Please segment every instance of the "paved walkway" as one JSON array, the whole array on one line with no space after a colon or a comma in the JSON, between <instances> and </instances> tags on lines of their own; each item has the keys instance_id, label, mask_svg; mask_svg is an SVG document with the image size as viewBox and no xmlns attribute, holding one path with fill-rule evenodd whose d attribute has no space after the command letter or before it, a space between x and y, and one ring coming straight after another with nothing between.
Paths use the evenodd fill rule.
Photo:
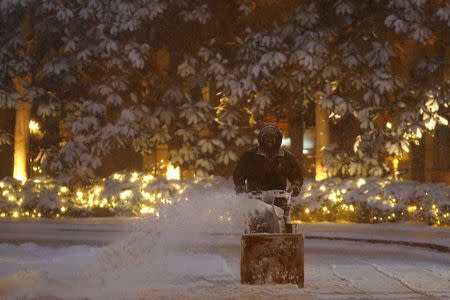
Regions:
<instances>
[{"instance_id":1,"label":"paved walkway","mask_svg":"<svg viewBox=\"0 0 450 300\"><path fill-rule=\"evenodd\" d=\"M48 243L104 245L110 243L119 237L133 230L133 226L137 223L138 218L93 218L48 220L44 219L14 219L2 218L0 222L0 242L10 242L14 243L33 242L44 244ZM436 245L438 249L447 253L450 248L450 228L440 227L433 227L415 223L358 224L354 223L303 223L297 225L297 231L304 234L307 239L315 239L377 241L388 243L393 242L400 242L397 244L407 244L419 246Z\"/></svg>"},{"instance_id":2,"label":"paved walkway","mask_svg":"<svg viewBox=\"0 0 450 300\"><path fill-rule=\"evenodd\" d=\"M148 242L130 234L137 219L129 218L101 219L32 220L22 219L0 219L0 298L28 295L32 299L50 295L63 299L69 296L108 299L119 297L126 299L184 299L188 296L194 299L218 298L223 299L447 299L450 294L450 258L448 253L425 248L350 241L350 239L431 244L445 247L449 245L450 229L429 227L417 224L337 224L333 223L301 224L298 228L306 235L305 248L305 289L299 289L294 286L252 286L239 284L239 266L240 249L239 234L196 237L177 247L164 246L161 253L151 248L160 244L157 238ZM82 270L89 277L90 287L81 286L74 274ZM64 247L70 245L110 245L106 250L84 246ZM97 251L106 251L109 255L97 257ZM155 279L164 281L155 284ZM30 242L40 245L24 244ZM327 239L345 239L331 241ZM39 246L56 246L48 248ZM112 244L117 239L119 243Z\"/></svg>"},{"instance_id":3,"label":"paved walkway","mask_svg":"<svg viewBox=\"0 0 450 300\"><path fill-rule=\"evenodd\" d=\"M298 231L304 233L307 238L323 238L341 240L357 240L370 242L391 243L402 245L407 245L421 247L425 247L438 250L444 252L450 252L450 228L433 227L415 223L397 223L375 224L333 223L322 223L308 224L298 224Z\"/></svg>"}]
</instances>

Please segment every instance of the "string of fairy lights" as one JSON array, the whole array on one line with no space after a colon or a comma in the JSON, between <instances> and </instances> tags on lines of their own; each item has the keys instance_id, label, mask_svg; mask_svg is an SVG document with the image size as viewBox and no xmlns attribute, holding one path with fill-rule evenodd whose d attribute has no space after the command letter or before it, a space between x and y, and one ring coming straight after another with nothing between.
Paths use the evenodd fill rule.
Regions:
<instances>
[{"instance_id":1,"label":"string of fairy lights","mask_svg":"<svg viewBox=\"0 0 450 300\"><path fill-rule=\"evenodd\" d=\"M28 180L25 184L11 178L0 181L0 217L25 217L38 218L43 217L54 218L78 216L102 216L125 215L139 216L152 214L158 215L157 207L161 204L172 204L173 195L182 193L186 187L176 179L159 178L155 178L152 174L133 172L131 173L116 173L109 177L101 180L97 183L87 187L72 190L65 186L58 186L52 178L46 177L39 177Z\"/></svg>"},{"instance_id":2,"label":"string of fairy lights","mask_svg":"<svg viewBox=\"0 0 450 300\"><path fill-rule=\"evenodd\" d=\"M294 208L293 219L298 222L331 221L374 223L402 221L414 221L439 226L450 226L450 188L445 185L428 185L410 182L402 183L408 188L408 192L403 194L397 192L397 198L392 194L396 192L389 192L389 185L401 183L384 179L378 179L374 182L367 182L364 178L343 180L337 179L331 179L320 182L313 182L306 185L299 205ZM438 187L443 191L438 195L433 195L427 190ZM347 189L339 186L354 184L351 188ZM419 190L421 184L424 188ZM403 195L408 193L410 197ZM390 190L395 191L395 187Z\"/></svg>"},{"instance_id":3,"label":"string of fairy lights","mask_svg":"<svg viewBox=\"0 0 450 300\"><path fill-rule=\"evenodd\" d=\"M158 209L162 204L173 205L175 198L180 199L188 185L176 176L165 178L157 178L148 173L133 172L129 173L116 173L90 186L76 189L58 185L53 179L46 177L33 178L24 183L11 178L0 181L0 218L17 218L21 217L32 218L41 218L82 217L127 215L132 216L159 215ZM314 222L321 221L374 223L404 221L414 221L437 226L450 226L450 200L437 199L436 194L429 191L432 187L419 192L406 199L402 194L389 193L389 187L400 182L381 179L371 182L363 178L345 180L332 178L317 182L315 181L307 182L303 187L301 196L294 206L292 216L293 222ZM442 191L441 196L449 193L450 187L441 184ZM418 182L409 184L419 186ZM392 191L400 189L393 186ZM210 188L215 189L213 184Z\"/></svg>"}]
</instances>

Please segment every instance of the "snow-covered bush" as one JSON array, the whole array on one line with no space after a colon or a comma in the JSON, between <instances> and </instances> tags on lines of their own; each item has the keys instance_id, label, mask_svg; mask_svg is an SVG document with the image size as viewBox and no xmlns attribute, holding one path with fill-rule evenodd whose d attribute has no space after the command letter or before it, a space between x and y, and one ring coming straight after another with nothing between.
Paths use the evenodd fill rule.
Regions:
<instances>
[{"instance_id":1,"label":"snow-covered bush","mask_svg":"<svg viewBox=\"0 0 450 300\"><path fill-rule=\"evenodd\" d=\"M0 217L81 217L126 215L131 216L152 215L159 216L160 208L169 209L181 202L193 200L204 195L225 200L234 194L231 181L221 177L213 177L182 181L168 180L154 177L148 173L126 172L114 174L82 188L72 190L65 186L58 185L53 179L46 177L32 178L24 184L10 178L0 181ZM308 222L321 221L343 221L368 223L391 222L402 220L410 220L437 225L450 225L450 189L449 185L403 181L393 181L377 177L358 177L349 179L331 178L320 181L306 181L299 196L294 199L292 217L294 221Z\"/></svg>"},{"instance_id":2,"label":"snow-covered bush","mask_svg":"<svg viewBox=\"0 0 450 300\"><path fill-rule=\"evenodd\" d=\"M20 204L16 197L18 189L20 188L20 181L15 180L14 178L9 177L0 181L0 216L3 217L7 215L18 215L18 211L20 207Z\"/></svg>"},{"instance_id":3,"label":"snow-covered bush","mask_svg":"<svg viewBox=\"0 0 450 300\"><path fill-rule=\"evenodd\" d=\"M104 179L100 179L95 183L76 189L71 189L56 182L52 177L38 177L29 179L23 184L12 178L6 178L0 181L0 216L5 217L60 217L64 216L71 217L112 216L123 215L136 216L148 214L157 214L159 204L173 201L174 195L181 194L188 183L183 183L154 177L146 173L132 172L134 173L116 173Z\"/></svg>"},{"instance_id":4,"label":"snow-covered bush","mask_svg":"<svg viewBox=\"0 0 450 300\"><path fill-rule=\"evenodd\" d=\"M50 217L54 216L59 213L65 199L59 192L59 187L53 178L46 177L37 177L30 180L26 181L18 192L17 197L22 211L29 214L34 214L39 216Z\"/></svg>"},{"instance_id":5,"label":"snow-covered bush","mask_svg":"<svg viewBox=\"0 0 450 300\"><path fill-rule=\"evenodd\" d=\"M335 221L340 220L356 222L367 222L371 223L396 221L401 220L412 220L439 225L450 225L450 187L445 184L424 183L408 181L394 181L378 177L360 177L344 179L333 177L318 182L314 181L306 182L296 203L296 207L293 217L300 221Z\"/></svg>"},{"instance_id":6,"label":"snow-covered bush","mask_svg":"<svg viewBox=\"0 0 450 300\"><path fill-rule=\"evenodd\" d=\"M116 173L106 179L100 180L97 184L75 191L69 201L66 215L79 215L83 216L102 215L133 215L156 214L159 203L168 203L174 194L183 190L183 184L175 181L171 181L164 179L156 179L151 175L144 173L132 172L134 173Z\"/></svg>"}]
</instances>

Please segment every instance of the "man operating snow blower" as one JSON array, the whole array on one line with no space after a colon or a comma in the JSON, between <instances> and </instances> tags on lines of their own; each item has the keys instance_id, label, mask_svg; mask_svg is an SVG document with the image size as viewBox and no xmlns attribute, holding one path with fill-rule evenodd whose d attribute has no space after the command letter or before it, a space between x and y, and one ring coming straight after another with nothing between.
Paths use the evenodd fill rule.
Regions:
<instances>
[{"instance_id":1,"label":"man operating snow blower","mask_svg":"<svg viewBox=\"0 0 450 300\"><path fill-rule=\"evenodd\" d=\"M241 237L241 284L296 284L300 288L304 286L304 273L303 234L293 234L290 218L291 195L295 196L299 194L303 181L300 168L294 156L286 150L281 148L282 134L278 127L271 125L266 125L261 130L258 137L259 146L244 153L238 162L233 175L236 192L244 196L242 200L251 204L247 207L249 214L249 222L246 234ZM287 180L291 184L286 192ZM255 201L248 199L252 197L262 201Z\"/></svg>"},{"instance_id":2,"label":"man operating snow blower","mask_svg":"<svg viewBox=\"0 0 450 300\"><path fill-rule=\"evenodd\" d=\"M303 183L302 172L294 156L289 152L281 147L282 137L282 133L278 127L274 125L266 125L260 131L258 138L259 146L245 152L240 158L234 171L233 177L236 193L239 194L247 193L247 197L259 199L267 204L265 208L254 214L250 217L249 228L250 233L255 232L284 233L291 233L292 229L290 225L290 198L298 195ZM287 182L291 184L286 192Z\"/></svg>"}]
</instances>

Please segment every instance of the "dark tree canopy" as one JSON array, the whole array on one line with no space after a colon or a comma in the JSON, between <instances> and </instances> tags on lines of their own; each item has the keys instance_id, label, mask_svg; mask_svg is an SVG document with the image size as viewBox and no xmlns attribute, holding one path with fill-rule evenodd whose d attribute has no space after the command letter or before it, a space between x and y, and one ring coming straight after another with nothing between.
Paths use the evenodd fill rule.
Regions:
<instances>
[{"instance_id":1,"label":"dark tree canopy","mask_svg":"<svg viewBox=\"0 0 450 300\"><path fill-rule=\"evenodd\" d=\"M20 1L3 1L0 8L0 108L15 108L19 100L32 101L34 117L48 124L58 124L63 132L61 140L53 139L47 143L45 169L65 179L88 176L101 164L101 158L116 148L131 146L137 152L146 153L153 150L157 144L169 144L173 164L192 167L202 174L207 174L236 160L235 148L251 144L254 127L267 113L286 117L293 113L302 114L318 102L336 122L347 116L357 119L360 125L360 133L355 142L354 153L336 155L337 149L330 148L329 173L337 173L381 175L384 171L384 157L408 151L410 142L440 124L448 125L449 79L444 73L449 63L449 47L450 5L447 1L431 0L366 0L300 1L287 4L278 1L176 0L103 1L24 0ZM10 132L0 132L0 143L10 142ZM386 119L393 125L386 128Z\"/></svg>"}]
</instances>

